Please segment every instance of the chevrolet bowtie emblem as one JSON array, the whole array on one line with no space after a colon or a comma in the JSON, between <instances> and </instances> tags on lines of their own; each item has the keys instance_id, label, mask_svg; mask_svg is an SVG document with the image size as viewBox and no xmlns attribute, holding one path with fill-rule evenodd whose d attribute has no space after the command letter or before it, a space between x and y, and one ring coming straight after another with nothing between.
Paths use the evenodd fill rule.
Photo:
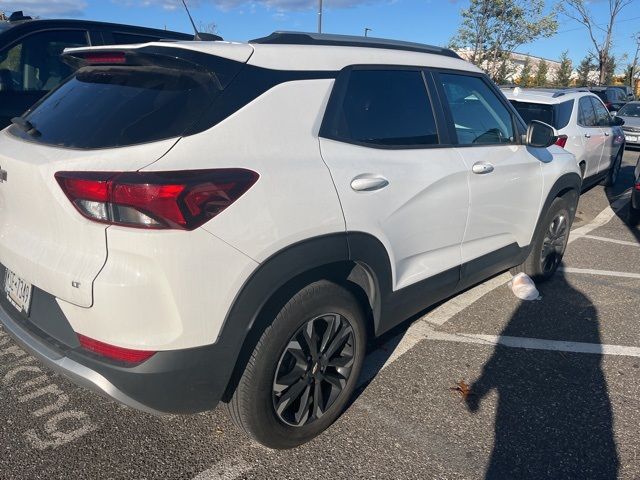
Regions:
<instances>
[{"instance_id":1,"label":"chevrolet bowtie emblem","mask_svg":"<svg viewBox=\"0 0 640 480\"><path fill-rule=\"evenodd\" d=\"M6 182L7 180L7 171L3 169L0 168L0 183Z\"/></svg>"}]
</instances>

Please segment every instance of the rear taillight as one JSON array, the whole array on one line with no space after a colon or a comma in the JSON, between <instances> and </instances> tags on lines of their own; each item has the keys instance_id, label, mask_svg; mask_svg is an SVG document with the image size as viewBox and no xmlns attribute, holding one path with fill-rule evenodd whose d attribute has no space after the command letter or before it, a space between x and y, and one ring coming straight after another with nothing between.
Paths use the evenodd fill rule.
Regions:
<instances>
[{"instance_id":1,"label":"rear taillight","mask_svg":"<svg viewBox=\"0 0 640 480\"><path fill-rule=\"evenodd\" d=\"M134 364L140 363L153 356L157 352L151 351L129 349L115 346L95 340L80 334L77 334L78 339L82 348L95 354L109 359Z\"/></svg>"},{"instance_id":2,"label":"rear taillight","mask_svg":"<svg viewBox=\"0 0 640 480\"><path fill-rule=\"evenodd\" d=\"M561 147L561 148L565 148L568 138L568 136L566 135L559 135L556 140L555 144Z\"/></svg>"},{"instance_id":3,"label":"rear taillight","mask_svg":"<svg viewBox=\"0 0 640 480\"><path fill-rule=\"evenodd\" d=\"M640 191L640 182L638 183L636 183L635 186L635 190L636 190Z\"/></svg>"},{"instance_id":4,"label":"rear taillight","mask_svg":"<svg viewBox=\"0 0 640 480\"><path fill-rule=\"evenodd\" d=\"M57 172L55 177L68 198L82 215L92 220L109 224L141 228L158 229L174 229L193 230L219 214L247 191L258 179L258 173L245 169L216 169L162 172Z\"/></svg>"}]
</instances>

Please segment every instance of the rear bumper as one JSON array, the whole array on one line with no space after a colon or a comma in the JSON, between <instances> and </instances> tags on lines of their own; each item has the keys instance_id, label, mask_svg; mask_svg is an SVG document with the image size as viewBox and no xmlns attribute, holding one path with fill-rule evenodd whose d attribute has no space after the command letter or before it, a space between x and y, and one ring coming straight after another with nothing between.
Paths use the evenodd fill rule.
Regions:
<instances>
[{"instance_id":1,"label":"rear bumper","mask_svg":"<svg viewBox=\"0 0 640 480\"><path fill-rule=\"evenodd\" d=\"M1 296L0 301L0 322L11 337L23 348L49 367L81 386L136 409L156 414L171 413L196 413L214 408L224 393L231 371L233 362L226 358L226 349L219 344L198 348L159 352L148 360L136 366L117 365L60 341L34 325L44 319L27 319ZM61 320L56 312L50 313L58 324ZM40 296L49 296L44 292L38 291ZM32 309L32 316L38 312Z\"/></svg>"}]
</instances>

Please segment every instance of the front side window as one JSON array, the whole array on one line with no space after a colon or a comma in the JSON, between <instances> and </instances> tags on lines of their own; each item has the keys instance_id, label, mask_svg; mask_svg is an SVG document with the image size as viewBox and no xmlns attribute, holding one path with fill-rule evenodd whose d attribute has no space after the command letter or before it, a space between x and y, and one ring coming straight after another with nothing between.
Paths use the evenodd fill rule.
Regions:
<instances>
[{"instance_id":1,"label":"front side window","mask_svg":"<svg viewBox=\"0 0 640 480\"><path fill-rule=\"evenodd\" d=\"M444 74L439 75L454 121L458 144L463 145L507 144L514 142L514 127L511 113L494 92L481 77L453 74Z\"/></svg>"},{"instance_id":2,"label":"front side window","mask_svg":"<svg viewBox=\"0 0 640 480\"><path fill-rule=\"evenodd\" d=\"M88 45L86 31L72 30L70 31L55 31L41 32L30 35L19 42L5 49L0 52L0 82L3 91L26 92L43 92L51 90L56 87L67 77L72 73L72 69L61 61L60 55L65 48L79 47Z\"/></svg>"},{"instance_id":3,"label":"front side window","mask_svg":"<svg viewBox=\"0 0 640 480\"><path fill-rule=\"evenodd\" d=\"M328 132L329 136L340 140L377 146L397 147L406 146L418 147L438 144L439 140L433 112L422 73L418 70L361 70L357 69L350 72L345 94L341 104L338 108Z\"/></svg>"},{"instance_id":4,"label":"front side window","mask_svg":"<svg viewBox=\"0 0 640 480\"><path fill-rule=\"evenodd\" d=\"M597 120L593 105L589 97L582 97L579 102L579 125L586 127L593 127L597 126Z\"/></svg>"},{"instance_id":5,"label":"front side window","mask_svg":"<svg viewBox=\"0 0 640 480\"><path fill-rule=\"evenodd\" d=\"M603 127L611 125L611 119L610 115L608 111L600 101L592 97L591 98L595 112L596 118L596 125Z\"/></svg>"}]
</instances>

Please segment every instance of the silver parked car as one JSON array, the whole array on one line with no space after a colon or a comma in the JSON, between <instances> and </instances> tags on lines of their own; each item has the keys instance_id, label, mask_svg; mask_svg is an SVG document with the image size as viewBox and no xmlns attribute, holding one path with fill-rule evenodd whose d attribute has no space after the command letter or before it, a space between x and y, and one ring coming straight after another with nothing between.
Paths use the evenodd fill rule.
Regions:
<instances>
[{"instance_id":1,"label":"silver parked car","mask_svg":"<svg viewBox=\"0 0 640 480\"><path fill-rule=\"evenodd\" d=\"M640 146L640 101L634 101L628 103L618 111L617 116L624 120L624 126L622 127L625 134L626 142L629 146Z\"/></svg>"}]
</instances>

